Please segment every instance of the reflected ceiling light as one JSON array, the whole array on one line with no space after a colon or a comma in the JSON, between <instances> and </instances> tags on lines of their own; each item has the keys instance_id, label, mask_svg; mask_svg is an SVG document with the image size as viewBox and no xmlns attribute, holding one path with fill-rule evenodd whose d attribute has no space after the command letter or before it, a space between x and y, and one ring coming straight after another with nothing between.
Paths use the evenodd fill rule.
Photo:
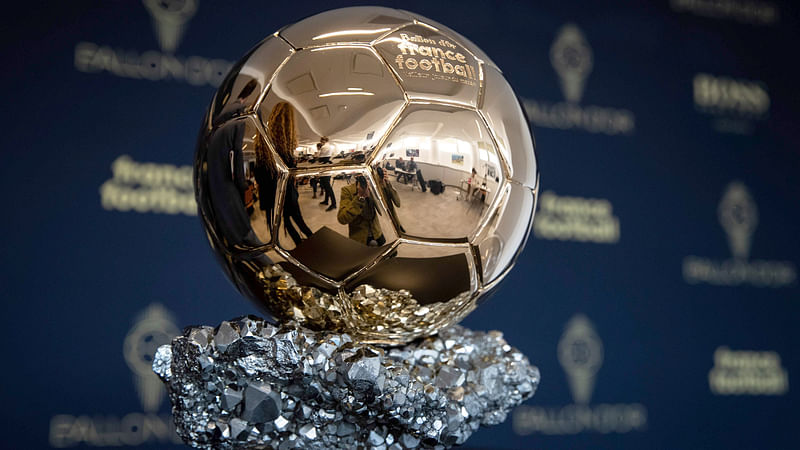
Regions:
<instances>
[{"instance_id":1,"label":"reflected ceiling light","mask_svg":"<svg viewBox=\"0 0 800 450\"><path fill-rule=\"evenodd\" d=\"M341 36L358 35L365 35L376 34L388 31L392 28L381 28L379 29L370 30L364 29L342 30L323 34L313 37L312 40L325 39L325 38Z\"/></svg>"},{"instance_id":2,"label":"reflected ceiling light","mask_svg":"<svg viewBox=\"0 0 800 450\"><path fill-rule=\"evenodd\" d=\"M362 44L352 43L345 45L337 44L331 45L327 45L319 47L311 48L310 51L315 52L331 50L352 49L362 49L369 50L372 48L367 44Z\"/></svg>"},{"instance_id":3,"label":"reflected ceiling light","mask_svg":"<svg viewBox=\"0 0 800 450\"><path fill-rule=\"evenodd\" d=\"M395 37L390 37L382 40L380 41L383 42L393 42L400 43L405 42L409 45L417 45L412 42L407 41L403 41L402 39Z\"/></svg>"},{"instance_id":4,"label":"reflected ceiling light","mask_svg":"<svg viewBox=\"0 0 800 450\"><path fill-rule=\"evenodd\" d=\"M320 98L335 96L351 96L355 95L372 96L375 94L371 92L361 91L345 91L343 92L334 92L322 94L319 95Z\"/></svg>"},{"instance_id":5,"label":"reflected ceiling light","mask_svg":"<svg viewBox=\"0 0 800 450\"><path fill-rule=\"evenodd\" d=\"M350 91L363 91L363 89L358 87L348 87L347 90Z\"/></svg>"}]
</instances>

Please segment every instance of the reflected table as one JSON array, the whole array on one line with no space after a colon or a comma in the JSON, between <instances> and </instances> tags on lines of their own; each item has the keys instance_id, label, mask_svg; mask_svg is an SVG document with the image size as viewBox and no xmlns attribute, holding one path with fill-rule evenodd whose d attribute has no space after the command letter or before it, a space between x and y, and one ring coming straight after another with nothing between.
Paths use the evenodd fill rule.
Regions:
<instances>
[{"instance_id":1,"label":"reflected table","mask_svg":"<svg viewBox=\"0 0 800 450\"><path fill-rule=\"evenodd\" d=\"M395 168L395 173L397 176L397 181L406 184L411 184L413 189L414 186L418 186L417 181L417 170L409 171L399 168Z\"/></svg>"}]
</instances>

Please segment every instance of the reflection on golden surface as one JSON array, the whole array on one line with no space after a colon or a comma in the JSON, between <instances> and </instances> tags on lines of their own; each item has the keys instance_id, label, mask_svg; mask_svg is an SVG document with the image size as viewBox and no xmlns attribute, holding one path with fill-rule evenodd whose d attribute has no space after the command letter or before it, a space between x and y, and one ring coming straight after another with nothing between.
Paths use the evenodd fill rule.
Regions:
<instances>
[{"instance_id":1,"label":"reflection on golden surface","mask_svg":"<svg viewBox=\"0 0 800 450\"><path fill-rule=\"evenodd\" d=\"M534 212L538 175L531 136L514 94L495 66L473 44L442 26L402 11L371 7L360 7L326 12L299 22L266 39L235 66L215 96L196 152L195 179L201 215L210 241L230 277L242 292L280 320L295 319L317 329L344 329L370 342L403 343L463 319L508 272L526 239Z\"/></svg>"},{"instance_id":2,"label":"reflection on golden surface","mask_svg":"<svg viewBox=\"0 0 800 450\"><path fill-rule=\"evenodd\" d=\"M455 40L429 26L415 24L401 28L378 41L375 46L380 54L389 64L392 70L401 81L409 97L414 99L436 100L459 103L473 107L477 105L482 80L480 62L467 50Z\"/></svg>"}]
</instances>

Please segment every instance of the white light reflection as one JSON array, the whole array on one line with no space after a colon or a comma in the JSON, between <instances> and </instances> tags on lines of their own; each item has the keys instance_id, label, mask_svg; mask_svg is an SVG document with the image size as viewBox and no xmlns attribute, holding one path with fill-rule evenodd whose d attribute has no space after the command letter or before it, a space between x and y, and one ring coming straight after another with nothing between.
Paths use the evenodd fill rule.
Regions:
<instances>
[{"instance_id":1,"label":"white light reflection","mask_svg":"<svg viewBox=\"0 0 800 450\"><path fill-rule=\"evenodd\" d=\"M312 52L326 51L330 50L351 49L360 49L373 50L368 44L364 44L350 43L345 45L337 44L328 45L324 45L320 47L316 47L309 49Z\"/></svg>"},{"instance_id":2,"label":"white light reflection","mask_svg":"<svg viewBox=\"0 0 800 450\"><path fill-rule=\"evenodd\" d=\"M368 96L372 96L375 94L371 92L361 91L345 91L343 92L335 92L320 94L319 97L322 98L334 96L351 96L355 95Z\"/></svg>"},{"instance_id":3,"label":"white light reflection","mask_svg":"<svg viewBox=\"0 0 800 450\"><path fill-rule=\"evenodd\" d=\"M332 32L326 33L313 37L312 40L325 39L331 37L343 36L356 35L367 35L376 34L388 31L392 28L381 28L379 29L369 30L361 29L347 30L343 30Z\"/></svg>"}]
</instances>

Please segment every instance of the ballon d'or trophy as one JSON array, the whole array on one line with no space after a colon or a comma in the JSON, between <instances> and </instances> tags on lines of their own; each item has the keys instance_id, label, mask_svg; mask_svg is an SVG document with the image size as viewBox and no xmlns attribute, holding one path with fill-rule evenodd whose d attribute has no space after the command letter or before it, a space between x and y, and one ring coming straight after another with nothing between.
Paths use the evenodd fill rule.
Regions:
<instances>
[{"instance_id":1,"label":"ballon d'or trophy","mask_svg":"<svg viewBox=\"0 0 800 450\"><path fill-rule=\"evenodd\" d=\"M225 321L216 327L192 327L156 352L153 367L168 389L178 433L190 445L201 448L378 448L382 449L443 448L464 443L479 426L502 423L512 407L535 394L540 374L521 352L504 342L501 332L477 332L455 325L493 292L512 267L529 234L535 210L538 174L531 131L517 98L495 63L473 43L444 25L409 12L379 7L354 7L323 12L281 29L254 47L232 68L211 102L199 136L194 165L196 197L207 237L226 274L240 292L274 318L274 323L252 316Z\"/></svg>"}]
</instances>

